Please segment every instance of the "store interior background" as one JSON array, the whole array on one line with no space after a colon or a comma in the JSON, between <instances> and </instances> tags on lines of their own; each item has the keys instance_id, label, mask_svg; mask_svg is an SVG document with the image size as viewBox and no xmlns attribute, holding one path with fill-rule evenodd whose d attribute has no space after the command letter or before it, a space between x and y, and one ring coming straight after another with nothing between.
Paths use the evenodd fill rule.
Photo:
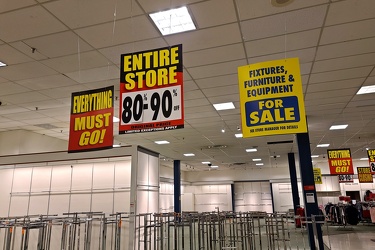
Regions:
<instances>
[{"instance_id":1,"label":"store interior background","mask_svg":"<svg viewBox=\"0 0 375 250\"><path fill-rule=\"evenodd\" d=\"M183 44L185 128L173 131L120 135L115 123L114 144L143 146L160 154L159 212L173 211L173 160L181 160L182 198L182 210L207 211L217 210L262 211L286 211L292 207L287 153L298 154L295 134L254 138L238 138L234 135L242 132L237 75L237 67L257 62L294 57L300 58L302 79L312 155L319 156L313 159L313 166L321 168L323 175L323 184L316 185L319 205L324 205L327 201L338 202L338 195L346 195L346 191L358 191L362 200L366 190L375 191L375 184L360 184L356 178L353 183L339 184L336 176L329 176L327 148L319 148L318 144L329 143L328 149L350 148L355 168L368 165L366 148L374 148L375 94L355 95L361 87L375 84L375 0L295 0L282 6L274 6L281 1L245 0L183 0L161 1L137 0L86 1L67 0L26 0L20 1L4 0L0 5L0 60L8 65L0 68L0 155L5 156L68 150L70 99L72 92L114 85L119 97L119 66L121 54L179 44ZM98 161L75 162L78 170L73 176L78 182L68 182L71 164L53 163L54 167L35 163L23 165L2 165L0 156L1 200L8 199L11 193L39 192L54 189L61 192L74 188L78 190L114 187L113 178L125 177L128 158L115 163ZM79 197L80 207L63 207L59 198L55 203L45 203L45 197L33 196L32 204L29 196L16 195L12 203L1 203L0 216L19 215L30 213L63 212L70 209L111 211L127 207L101 206L101 199L94 199L91 192L90 199ZM196 30L162 37L147 14L183 5L187 6L197 26ZM212 104L233 102L236 109L216 111ZM234 184L236 208L232 208L231 184ZM330 126L348 124L345 130L329 130ZM154 142L166 139L170 144L159 145ZM114 176L113 171L121 165L125 167ZM126 178L118 186L129 187ZM115 101L115 114L119 113L119 103ZM60 171L61 175L57 183L54 175ZM214 169L203 162L208 162L219 167ZM184 153L195 153L194 157L185 157ZM257 152L245 152L250 148L256 148ZM18 206L27 201L29 206ZM9 187L17 187L10 192ZM94 182L98 176L101 181Z\"/></svg>"}]
</instances>

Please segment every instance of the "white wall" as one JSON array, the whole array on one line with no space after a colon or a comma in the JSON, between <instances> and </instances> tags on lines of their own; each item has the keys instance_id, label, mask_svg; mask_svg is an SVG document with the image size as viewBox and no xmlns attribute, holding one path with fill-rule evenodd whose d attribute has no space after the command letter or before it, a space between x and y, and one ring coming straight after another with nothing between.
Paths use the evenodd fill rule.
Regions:
<instances>
[{"instance_id":1,"label":"white wall","mask_svg":"<svg viewBox=\"0 0 375 250\"><path fill-rule=\"evenodd\" d=\"M14 155L19 154L38 153L42 152L63 151L67 150L68 146L68 141L55 138L25 130L13 130L15 131L0 132L0 155Z\"/></svg>"},{"instance_id":2,"label":"white wall","mask_svg":"<svg viewBox=\"0 0 375 250\"><path fill-rule=\"evenodd\" d=\"M40 214L48 215L55 214L62 215L62 213L71 212L95 211L109 214L118 211L129 211L130 177L130 159L117 162L108 162L80 163L69 165L62 165L38 167L28 166L19 168L5 169L0 169L0 198L2 202L0 204L0 217Z\"/></svg>"},{"instance_id":3,"label":"white wall","mask_svg":"<svg viewBox=\"0 0 375 250\"><path fill-rule=\"evenodd\" d=\"M235 195L235 211L238 212L254 211L259 212L265 212L272 213L272 206L271 187L269 182L264 181L262 182L238 182L234 183Z\"/></svg>"}]
</instances>

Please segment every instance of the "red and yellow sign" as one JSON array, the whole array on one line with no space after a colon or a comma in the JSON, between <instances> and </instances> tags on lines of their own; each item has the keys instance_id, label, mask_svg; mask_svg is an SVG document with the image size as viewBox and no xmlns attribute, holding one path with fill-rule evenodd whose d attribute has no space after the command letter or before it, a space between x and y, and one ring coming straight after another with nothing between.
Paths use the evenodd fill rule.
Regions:
<instances>
[{"instance_id":1,"label":"red and yellow sign","mask_svg":"<svg viewBox=\"0 0 375 250\"><path fill-rule=\"evenodd\" d=\"M182 46L182 44L178 45L152 50L126 54L121 54L120 83L120 115L119 134L160 131L184 128L183 84Z\"/></svg>"},{"instance_id":2,"label":"red and yellow sign","mask_svg":"<svg viewBox=\"0 0 375 250\"><path fill-rule=\"evenodd\" d=\"M321 169L319 168L315 168L315 167L313 168L314 180L315 184L322 184L322 176Z\"/></svg>"},{"instance_id":3,"label":"red and yellow sign","mask_svg":"<svg viewBox=\"0 0 375 250\"><path fill-rule=\"evenodd\" d=\"M240 98L240 103L242 122L242 132L244 138L269 135L288 134L303 133L307 132L307 125L303 97L303 91L298 57L265 62L238 67L238 75Z\"/></svg>"},{"instance_id":4,"label":"red and yellow sign","mask_svg":"<svg viewBox=\"0 0 375 250\"><path fill-rule=\"evenodd\" d=\"M105 149L112 148L113 144L113 110L114 102L113 98L114 92L114 86L80 92L72 93L71 105L70 128L68 153Z\"/></svg>"},{"instance_id":5,"label":"red and yellow sign","mask_svg":"<svg viewBox=\"0 0 375 250\"><path fill-rule=\"evenodd\" d=\"M367 152L369 160L369 163L371 174L373 174L374 176L375 172L375 149L368 149Z\"/></svg>"},{"instance_id":6,"label":"red and yellow sign","mask_svg":"<svg viewBox=\"0 0 375 250\"><path fill-rule=\"evenodd\" d=\"M357 167L357 168L359 183L373 183L373 177L371 173L370 167Z\"/></svg>"},{"instance_id":7,"label":"red and yellow sign","mask_svg":"<svg viewBox=\"0 0 375 250\"><path fill-rule=\"evenodd\" d=\"M330 170L330 174L333 175L352 175L354 174L353 163L352 161L350 149L336 149L334 150L327 150L328 159Z\"/></svg>"}]
</instances>

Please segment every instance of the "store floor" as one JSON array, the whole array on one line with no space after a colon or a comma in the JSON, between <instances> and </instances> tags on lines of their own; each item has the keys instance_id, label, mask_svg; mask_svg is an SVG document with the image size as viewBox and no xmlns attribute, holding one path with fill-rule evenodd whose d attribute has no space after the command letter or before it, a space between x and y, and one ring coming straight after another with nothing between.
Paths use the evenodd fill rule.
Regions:
<instances>
[{"instance_id":1,"label":"store floor","mask_svg":"<svg viewBox=\"0 0 375 250\"><path fill-rule=\"evenodd\" d=\"M328 231L324 232L323 240L328 249L335 250L337 249L342 250L354 250L352 249L358 250L375 249L375 224L360 224L356 226L339 227L337 226L328 226Z\"/></svg>"}]
</instances>

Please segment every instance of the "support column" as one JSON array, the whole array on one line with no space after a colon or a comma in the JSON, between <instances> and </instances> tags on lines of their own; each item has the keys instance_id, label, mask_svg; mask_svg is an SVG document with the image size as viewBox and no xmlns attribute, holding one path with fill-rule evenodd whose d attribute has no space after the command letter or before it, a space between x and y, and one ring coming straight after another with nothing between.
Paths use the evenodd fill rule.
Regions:
<instances>
[{"instance_id":1,"label":"support column","mask_svg":"<svg viewBox=\"0 0 375 250\"><path fill-rule=\"evenodd\" d=\"M310 219L312 215L319 215L319 210L317 202L316 191L315 187L313 169L311 155L309 136L308 133L298 133L297 136L297 141L299 153L300 167L302 185L305 207L305 211L306 217ZM310 248L313 249L324 249L324 247L322 235L322 231L320 225L317 225L316 229L316 239L318 246L316 246L312 223L308 219L307 228L309 238Z\"/></svg>"},{"instance_id":2,"label":"support column","mask_svg":"<svg viewBox=\"0 0 375 250\"><path fill-rule=\"evenodd\" d=\"M300 205L300 201L298 189L298 183L296 171L295 158L294 153L288 153L288 159L289 167L290 177L292 192L293 203L294 213L296 216L297 209Z\"/></svg>"},{"instance_id":3,"label":"support column","mask_svg":"<svg viewBox=\"0 0 375 250\"><path fill-rule=\"evenodd\" d=\"M174 212L180 214L181 212L181 181L180 172L181 174L180 167L180 160L174 160Z\"/></svg>"}]
</instances>

